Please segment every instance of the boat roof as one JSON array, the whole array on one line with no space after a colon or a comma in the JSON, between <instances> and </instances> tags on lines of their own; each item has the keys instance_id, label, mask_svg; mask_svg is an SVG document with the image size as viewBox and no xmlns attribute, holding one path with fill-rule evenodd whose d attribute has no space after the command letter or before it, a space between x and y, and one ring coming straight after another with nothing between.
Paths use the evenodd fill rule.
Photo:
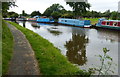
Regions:
<instances>
[{"instance_id":1,"label":"boat roof","mask_svg":"<svg viewBox=\"0 0 120 77\"><path fill-rule=\"evenodd\" d=\"M35 16L32 18L40 17L42 16Z\"/></svg>"},{"instance_id":2,"label":"boat roof","mask_svg":"<svg viewBox=\"0 0 120 77\"><path fill-rule=\"evenodd\" d=\"M76 21L80 21L80 20L81 19L74 19L64 18L60 18L58 19L65 20L69 20ZM81 20L82 21L83 21L85 20Z\"/></svg>"},{"instance_id":3,"label":"boat roof","mask_svg":"<svg viewBox=\"0 0 120 77\"><path fill-rule=\"evenodd\" d=\"M111 21L116 22L120 22L120 20L102 20L105 21Z\"/></svg>"}]
</instances>

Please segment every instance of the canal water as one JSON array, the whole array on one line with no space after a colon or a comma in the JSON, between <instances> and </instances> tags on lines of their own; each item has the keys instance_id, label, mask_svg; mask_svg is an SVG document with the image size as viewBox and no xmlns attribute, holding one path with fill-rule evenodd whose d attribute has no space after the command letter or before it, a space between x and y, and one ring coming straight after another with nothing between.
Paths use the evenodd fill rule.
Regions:
<instances>
[{"instance_id":1,"label":"canal water","mask_svg":"<svg viewBox=\"0 0 120 77\"><path fill-rule=\"evenodd\" d=\"M103 29L88 29L76 27L60 25L52 24L48 24L32 22L25 22L19 21L18 23L22 26L27 28L37 33L44 38L50 41L56 47L61 50L61 53L66 56L68 60L72 63L76 65L81 69L82 69L88 70L90 68L97 67L101 66L100 56L99 58L98 55L103 55L103 48L106 48L110 50L108 53L109 56L113 58L113 61L111 69L111 70L115 72L110 74L118 75L118 44L120 44L120 40L118 34L120 32L116 31Z\"/></svg>"}]
</instances>

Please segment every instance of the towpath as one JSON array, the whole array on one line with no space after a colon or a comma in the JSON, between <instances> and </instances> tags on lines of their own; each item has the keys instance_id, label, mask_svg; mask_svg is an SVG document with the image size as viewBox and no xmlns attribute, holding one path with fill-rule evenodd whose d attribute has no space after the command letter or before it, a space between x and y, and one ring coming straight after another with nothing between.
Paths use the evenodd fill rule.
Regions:
<instances>
[{"instance_id":1,"label":"towpath","mask_svg":"<svg viewBox=\"0 0 120 77\"><path fill-rule=\"evenodd\" d=\"M7 24L11 31L13 35L14 40L14 44L13 55L12 59L10 63L10 66L8 71L8 75L40 75L40 71L39 70L37 61L35 57L34 52L31 47L29 43L24 34L13 26L7 23Z\"/></svg>"}]
</instances>

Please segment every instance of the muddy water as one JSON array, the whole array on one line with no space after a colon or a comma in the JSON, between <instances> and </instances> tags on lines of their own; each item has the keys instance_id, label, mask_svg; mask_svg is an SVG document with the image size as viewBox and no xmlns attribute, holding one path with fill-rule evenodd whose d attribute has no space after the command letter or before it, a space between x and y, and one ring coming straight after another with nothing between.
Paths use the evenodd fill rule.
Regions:
<instances>
[{"instance_id":1,"label":"muddy water","mask_svg":"<svg viewBox=\"0 0 120 77\"><path fill-rule=\"evenodd\" d=\"M60 49L62 54L66 56L70 62L78 66L82 69L89 70L87 69L93 67L97 67L101 66L100 58L96 56L99 55L103 55L102 49L105 48L105 47L110 50L108 53L113 59L113 63L111 69L112 70L115 72L110 74L112 74L118 75L118 44L120 44L120 39L119 41L118 33L120 33L120 32L111 30L101 29L87 29L75 27L61 25L47 24L31 22L18 22L21 26L25 27L37 33L44 38L50 41L56 47Z\"/></svg>"}]
</instances>

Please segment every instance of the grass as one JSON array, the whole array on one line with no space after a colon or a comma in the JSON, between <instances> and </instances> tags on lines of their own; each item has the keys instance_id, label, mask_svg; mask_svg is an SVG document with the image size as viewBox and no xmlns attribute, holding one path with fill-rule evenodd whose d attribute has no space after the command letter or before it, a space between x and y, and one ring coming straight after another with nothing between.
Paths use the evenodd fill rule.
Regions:
<instances>
[{"instance_id":1,"label":"grass","mask_svg":"<svg viewBox=\"0 0 120 77\"><path fill-rule=\"evenodd\" d=\"M38 62L42 75L83 75L83 77L87 76L85 75L89 76L89 73L85 72L81 70L76 66L75 66L68 61L66 57L61 54L59 49L55 48L49 41L43 38L39 35L36 33L35 33L32 31L22 27L22 26L19 25L15 23L11 22L8 22L13 25L18 29L22 31L25 35L32 47L35 52L36 58Z\"/></svg>"},{"instance_id":2,"label":"grass","mask_svg":"<svg viewBox=\"0 0 120 77\"><path fill-rule=\"evenodd\" d=\"M13 37L8 27L4 21L2 21L2 74L5 75L6 74L9 67L9 63L11 59L12 55L13 47Z\"/></svg>"},{"instance_id":3,"label":"grass","mask_svg":"<svg viewBox=\"0 0 120 77\"><path fill-rule=\"evenodd\" d=\"M98 23L98 19L100 18L83 18L86 20L90 20L92 25L96 25L94 24Z\"/></svg>"}]
</instances>

